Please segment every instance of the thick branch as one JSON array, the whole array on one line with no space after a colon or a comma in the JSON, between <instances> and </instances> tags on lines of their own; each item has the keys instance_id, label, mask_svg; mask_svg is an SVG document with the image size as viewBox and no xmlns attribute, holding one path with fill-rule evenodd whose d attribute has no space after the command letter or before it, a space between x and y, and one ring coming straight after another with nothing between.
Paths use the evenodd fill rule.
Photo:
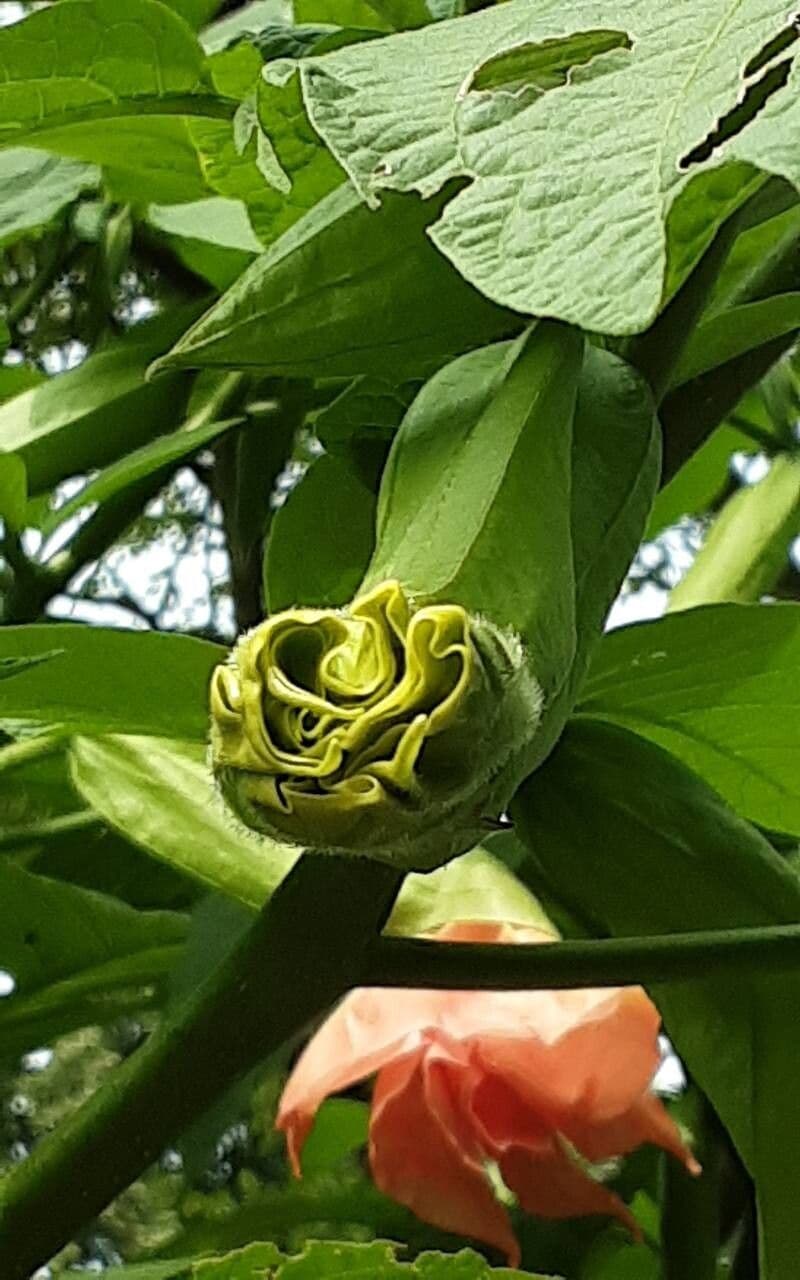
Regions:
<instances>
[{"instance_id":1,"label":"thick branch","mask_svg":"<svg viewBox=\"0 0 800 1280\"><path fill-rule=\"evenodd\" d=\"M704 931L640 938L606 939L526 945L449 944L419 939L380 938L367 951L359 985L460 990L567 989L685 981L757 969L760 973L800 968L800 924L758 928Z\"/></svg>"},{"instance_id":2,"label":"thick branch","mask_svg":"<svg viewBox=\"0 0 800 1280\"><path fill-rule=\"evenodd\" d=\"M363 947L381 927L398 890L402 875L381 863L319 855L301 858L243 939L187 1004L166 1020L143 1047L111 1074L88 1102L38 1145L30 1157L9 1174L0 1187L0 1274L4 1280L25 1280L37 1266L45 1263L137 1176L240 1075L296 1034L354 984L363 965Z\"/></svg>"}]
</instances>

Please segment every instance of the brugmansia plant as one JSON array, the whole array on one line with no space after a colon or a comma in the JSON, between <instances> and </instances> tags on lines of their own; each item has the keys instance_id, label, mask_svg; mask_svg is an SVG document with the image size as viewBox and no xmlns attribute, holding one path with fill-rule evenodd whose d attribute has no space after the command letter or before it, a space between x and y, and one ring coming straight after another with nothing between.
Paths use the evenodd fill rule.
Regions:
<instances>
[{"instance_id":1,"label":"brugmansia plant","mask_svg":"<svg viewBox=\"0 0 800 1280\"><path fill-rule=\"evenodd\" d=\"M0 34L0 607L0 1280L109 1263L118 1280L288 1280L339 1275L484 1280L497 1272L578 1280L797 1280L797 1005L800 998L799 594L792 554L800 523L798 338L800 311L797 14L776 0L599 0L589 5L556 0L65 0L17 7ZM179 625L180 541L213 549L222 529L226 582ZM671 591L664 615L643 621L654 584ZM681 1071L671 1099L656 1073L662 1060ZM676 586L676 561L688 545L694 563ZM375 1076L371 1104L351 1090Z\"/></svg>"}]
</instances>

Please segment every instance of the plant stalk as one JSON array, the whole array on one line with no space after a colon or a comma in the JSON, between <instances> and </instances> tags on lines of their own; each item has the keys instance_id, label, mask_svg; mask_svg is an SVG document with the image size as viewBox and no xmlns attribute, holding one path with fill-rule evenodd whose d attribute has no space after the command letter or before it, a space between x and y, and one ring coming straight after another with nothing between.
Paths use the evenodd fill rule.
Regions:
<instances>
[{"instance_id":1,"label":"plant stalk","mask_svg":"<svg viewBox=\"0 0 800 1280\"><path fill-rule=\"evenodd\" d=\"M551 990L682 982L745 971L776 972L800 968L800 924L719 930L697 931L649 937L580 940L526 945L443 943L428 940L384 937L375 940L365 954L358 985L456 990Z\"/></svg>"},{"instance_id":2,"label":"plant stalk","mask_svg":"<svg viewBox=\"0 0 800 1280\"><path fill-rule=\"evenodd\" d=\"M688 1109L693 1151L702 1166L702 1177L693 1177L677 1160L665 1159L662 1165L662 1280L715 1280L721 1232L721 1183L724 1152L724 1134L707 1100L696 1086L691 1084L682 1104L684 1114Z\"/></svg>"},{"instance_id":3,"label":"plant stalk","mask_svg":"<svg viewBox=\"0 0 800 1280\"><path fill-rule=\"evenodd\" d=\"M236 1079L300 1031L356 983L363 966L363 948L386 920L403 876L382 863L309 854L299 860L240 943L180 1011L162 1023L145 1045L108 1077L91 1099L42 1142L0 1185L0 1275L5 1280L26 1280L154 1161L162 1151Z\"/></svg>"}]
</instances>

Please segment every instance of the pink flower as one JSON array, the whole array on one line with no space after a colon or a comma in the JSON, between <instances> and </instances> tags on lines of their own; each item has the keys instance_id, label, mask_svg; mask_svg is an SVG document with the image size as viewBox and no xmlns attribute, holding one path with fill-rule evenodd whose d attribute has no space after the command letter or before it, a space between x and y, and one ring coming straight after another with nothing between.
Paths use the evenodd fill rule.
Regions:
<instances>
[{"instance_id":1,"label":"pink flower","mask_svg":"<svg viewBox=\"0 0 800 1280\"><path fill-rule=\"evenodd\" d=\"M369 1158L376 1185L423 1219L443 1229L476 1238L504 1252L511 1267L519 1264L519 1249L507 1212L493 1194L485 1166L493 1161L523 1210L551 1219L593 1214L614 1215L638 1235L635 1221L623 1201L593 1176L586 1165L625 1154L645 1142L654 1142L681 1160L693 1174L700 1170L661 1102L648 1089L658 1063L659 1013L640 987L546 992L456 992L359 988L345 998L308 1044L288 1082L279 1107L277 1127L285 1132L292 1168L299 1177L301 1151L319 1105L329 1095L377 1072L370 1121ZM554 942L540 929L509 924L462 922L446 926L434 935L438 940L482 942Z\"/></svg>"}]
</instances>

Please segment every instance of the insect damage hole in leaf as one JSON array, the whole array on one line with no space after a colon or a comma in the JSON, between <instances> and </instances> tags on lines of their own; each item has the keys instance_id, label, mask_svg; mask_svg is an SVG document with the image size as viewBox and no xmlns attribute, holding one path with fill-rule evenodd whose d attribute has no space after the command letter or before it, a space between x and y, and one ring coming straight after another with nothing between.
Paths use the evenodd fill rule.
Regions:
<instances>
[{"instance_id":1,"label":"insect damage hole in leaf","mask_svg":"<svg viewBox=\"0 0 800 1280\"><path fill-rule=\"evenodd\" d=\"M720 117L704 139L679 159L679 169L684 172L695 165L705 163L727 141L744 130L764 108L769 100L787 84L794 60L794 54L777 62L773 61L800 39L800 13L793 16L789 23L758 52L745 66L742 73L743 85L735 105Z\"/></svg>"},{"instance_id":2,"label":"insect damage hole in leaf","mask_svg":"<svg viewBox=\"0 0 800 1280\"><path fill-rule=\"evenodd\" d=\"M489 58L469 74L459 92L458 99L463 99L470 92L502 91L517 96L529 90L539 93L568 84L573 68L584 67L602 54L618 48L632 50L632 40L626 32L615 30L589 30L562 37L523 43L505 50Z\"/></svg>"}]
</instances>

